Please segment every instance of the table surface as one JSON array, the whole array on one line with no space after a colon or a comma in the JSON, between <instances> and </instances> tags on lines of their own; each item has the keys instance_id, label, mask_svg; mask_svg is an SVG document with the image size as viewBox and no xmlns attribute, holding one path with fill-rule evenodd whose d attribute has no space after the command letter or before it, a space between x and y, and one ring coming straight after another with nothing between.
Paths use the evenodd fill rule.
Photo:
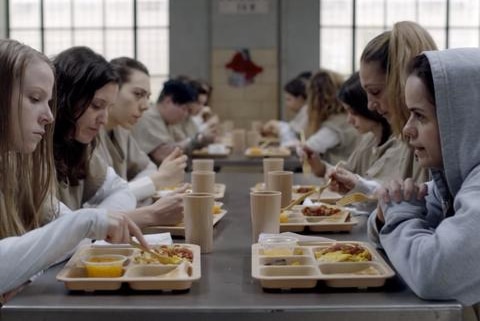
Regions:
<instances>
[{"instance_id":1,"label":"table surface","mask_svg":"<svg viewBox=\"0 0 480 321\"><path fill-rule=\"evenodd\" d=\"M228 213L214 228L214 253L202 255L201 278L187 293L140 292L124 289L115 292L99 293L68 292L55 278L62 266L52 267L15 297L0 310L0 320L116 320L121 320L172 317L175 321L188 320L243 320L247 317L251 320L388 320L461 320L461 305L456 302L425 301L418 298L403 282L398 276L388 280L384 287L368 289L336 289L320 286L312 290L268 292L263 291L258 281L251 278L251 244L249 187L262 180L262 174L218 173L216 182L228 184L224 202ZM326 237L342 240L366 240L365 217L350 233L321 234ZM306 178L300 174L295 174L294 183L307 183Z\"/></svg>"}]
</instances>

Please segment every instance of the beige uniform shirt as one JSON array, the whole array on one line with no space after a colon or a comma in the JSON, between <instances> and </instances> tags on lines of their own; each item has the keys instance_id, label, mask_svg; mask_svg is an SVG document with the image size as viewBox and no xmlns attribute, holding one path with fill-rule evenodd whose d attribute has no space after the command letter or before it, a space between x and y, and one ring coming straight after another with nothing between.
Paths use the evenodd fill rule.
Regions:
<instances>
[{"instance_id":1,"label":"beige uniform shirt","mask_svg":"<svg viewBox=\"0 0 480 321\"><path fill-rule=\"evenodd\" d=\"M330 117L322 123L322 126L329 128L337 134L340 140L340 143L333 147L328 149L323 156L324 160L331 164L336 164L340 161L347 160L355 148L359 136L357 132L354 127L347 123L347 118L346 114L338 114Z\"/></svg>"},{"instance_id":2,"label":"beige uniform shirt","mask_svg":"<svg viewBox=\"0 0 480 321\"><path fill-rule=\"evenodd\" d=\"M365 176L367 171L378 158L379 154L375 152L376 148L376 139L373 133L367 133L361 136L354 150L350 155L344 167L350 171L357 174L361 176Z\"/></svg>"},{"instance_id":3,"label":"beige uniform shirt","mask_svg":"<svg viewBox=\"0 0 480 321\"><path fill-rule=\"evenodd\" d=\"M84 180L80 180L79 185L75 186L72 186L63 182L59 182L58 187L58 199L72 210L76 210L82 208L82 205L94 196L105 181L107 172L107 164L94 152L89 163L89 168L87 176Z\"/></svg>"},{"instance_id":4,"label":"beige uniform shirt","mask_svg":"<svg viewBox=\"0 0 480 321\"><path fill-rule=\"evenodd\" d=\"M104 129L100 131L99 138L100 142L95 151L105 160L107 164L113 167L117 174L125 180L130 181L134 179L148 167L151 162L147 154L140 148L135 140L132 136L129 131L117 126L112 131L108 132Z\"/></svg>"},{"instance_id":5,"label":"beige uniform shirt","mask_svg":"<svg viewBox=\"0 0 480 321\"><path fill-rule=\"evenodd\" d=\"M155 150L159 146L165 144L171 144L176 142L175 137L175 133L173 132L171 127L166 124L156 105L152 105L143 115L132 131L132 135L142 150L148 154Z\"/></svg>"}]
</instances>

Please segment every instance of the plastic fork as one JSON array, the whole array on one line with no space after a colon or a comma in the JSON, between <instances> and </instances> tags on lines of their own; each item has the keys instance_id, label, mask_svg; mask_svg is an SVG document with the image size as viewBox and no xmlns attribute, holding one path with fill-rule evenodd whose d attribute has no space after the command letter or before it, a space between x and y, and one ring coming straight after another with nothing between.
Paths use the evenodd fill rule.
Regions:
<instances>
[{"instance_id":1,"label":"plastic fork","mask_svg":"<svg viewBox=\"0 0 480 321\"><path fill-rule=\"evenodd\" d=\"M132 239L129 241L130 245L150 254L157 259L160 263L165 264L177 264L180 262L172 258L167 256L161 255L157 253L137 242Z\"/></svg>"},{"instance_id":2,"label":"plastic fork","mask_svg":"<svg viewBox=\"0 0 480 321\"><path fill-rule=\"evenodd\" d=\"M294 206L299 204L309 196L315 193L321 194L330 184L332 182L332 178L330 178L327 182L327 183L308 192L303 194L303 195L293 201L281 210L283 211L291 209Z\"/></svg>"},{"instance_id":3,"label":"plastic fork","mask_svg":"<svg viewBox=\"0 0 480 321\"><path fill-rule=\"evenodd\" d=\"M345 206L350 204L355 203L370 201L376 201L377 199L373 197L367 195L363 193L357 192L355 193L349 194L343 197L336 202L337 207L338 206Z\"/></svg>"}]
</instances>

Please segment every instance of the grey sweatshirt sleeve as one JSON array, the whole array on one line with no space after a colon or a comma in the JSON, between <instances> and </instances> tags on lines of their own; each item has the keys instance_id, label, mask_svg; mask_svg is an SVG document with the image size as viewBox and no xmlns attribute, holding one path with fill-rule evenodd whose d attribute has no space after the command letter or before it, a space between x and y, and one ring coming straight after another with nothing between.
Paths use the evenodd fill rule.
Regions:
<instances>
[{"instance_id":1,"label":"grey sweatshirt sleeve","mask_svg":"<svg viewBox=\"0 0 480 321\"><path fill-rule=\"evenodd\" d=\"M455 215L444 219L441 204L434 191L426 197L426 203L415 201L389 205L384 208L385 224L380 231L380 241L392 263L412 290L419 296L426 299L438 299L442 300L455 299L466 305L470 305L480 301L480 274L478 270L480 263L480 244L477 240L480 229L480 190L473 186L459 191L454 203Z\"/></svg>"},{"instance_id":2,"label":"grey sweatshirt sleeve","mask_svg":"<svg viewBox=\"0 0 480 321\"><path fill-rule=\"evenodd\" d=\"M103 210L85 209L63 214L57 219L42 227L31 231L21 236L4 238L0 242L0 294L3 294L23 284L31 277L58 260L78 245L81 240L85 238L92 238L105 239L108 226L108 219Z\"/></svg>"}]
</instances>

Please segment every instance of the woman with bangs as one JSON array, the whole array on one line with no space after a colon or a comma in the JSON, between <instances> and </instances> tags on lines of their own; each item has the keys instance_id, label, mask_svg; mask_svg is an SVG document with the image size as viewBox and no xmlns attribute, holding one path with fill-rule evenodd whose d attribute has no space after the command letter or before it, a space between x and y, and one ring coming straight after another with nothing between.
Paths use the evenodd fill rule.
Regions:
<instances>
[{"instance_id":1,"label":"woman with bangs","mask_svg":"<svg viewBox=\"0 0 480 321\"><path fill-rule=\"evenodd\" d=\"M14 40L2 39L0 43L0 113L0 135L1 139L0 147L0 254L0 305L17 292L34 275L62 258L73 250L83 238L107 239L112 242L126 242L133 233L143 244L147 245L139 229L128 217L121 213L86 209L74 213L53 198L55 191L55 179L52 147L53 125L55 106L53 94L55 81L53 67L47 57L35 50Z\"/></svg>"},{"instance_id":2,"label":"woman with bangs","mask_svg":"<svg viewBox=\"0 0 480 321\"><path fill-rule=\"evenodd\" d=\"M425 182L428 178L428 172L416 163L414 154L402 136L402 129L408 118L408 111L406 107L404 95L406 78L405 71L409 61L415 56L426 50L437 50L436 45L429 33L419 25L413 22L405 21L396 23L391 31L387 31L377 36L368 43L361 56L360 73L360 81L367 94L368 102L368 108L377 112L385 118L391 126L393 134L389 143L391 146L385 152L381 161L372 168L368 177L363 178L343 168L338 168L330 173L332 180L331 189L343 193L358 191L370 194L384 182L388 182L392 179L400 179L411 177L417 182Z\"/></svg>"},{"instance_id":3,"label":"woman with bangs","mask_svg":"<svg viewBox=\"0 0 480 321\"><path fill-rule=\"evenodd\" d=\"M54 151L57 176L59 183L59 199L72 209L77 209L85 207L94 207L100 209L124 211L132 220L142 228L151 225L176 225L183 219L183 207L180 201L176 201L171 204L165 199L161 199L150 205L136 209L137 202L126 181L119 176L112 167L108 166L99 154L94 152L97 144L97 136L108 120L108 111L114 106L119 92L120 76L113 66L100 55L86 47L73 47L62 52L54 58L54 63L58 88L57 92L58 110L55 124L54 141Z\"/></svg>"},{"instance_id":4,"label":"woman with bangs","mask_svg":"<svg viewBox=\"0 0 480 321\"><path fill-rule=\"evenodd\" d=\"M343 82L343 79L338 73L324 69L320 69L310 80L308 88L308 122L306 134L307 139L299 154L303 155L303 150L307 150L307 157L313 153L318 154L325 161L332 164L348 159L356 144L357 136L355 130L347 121L347 116L343 107L340 101L337 97L337 92Z\"/></svg>"}]
</instances>

